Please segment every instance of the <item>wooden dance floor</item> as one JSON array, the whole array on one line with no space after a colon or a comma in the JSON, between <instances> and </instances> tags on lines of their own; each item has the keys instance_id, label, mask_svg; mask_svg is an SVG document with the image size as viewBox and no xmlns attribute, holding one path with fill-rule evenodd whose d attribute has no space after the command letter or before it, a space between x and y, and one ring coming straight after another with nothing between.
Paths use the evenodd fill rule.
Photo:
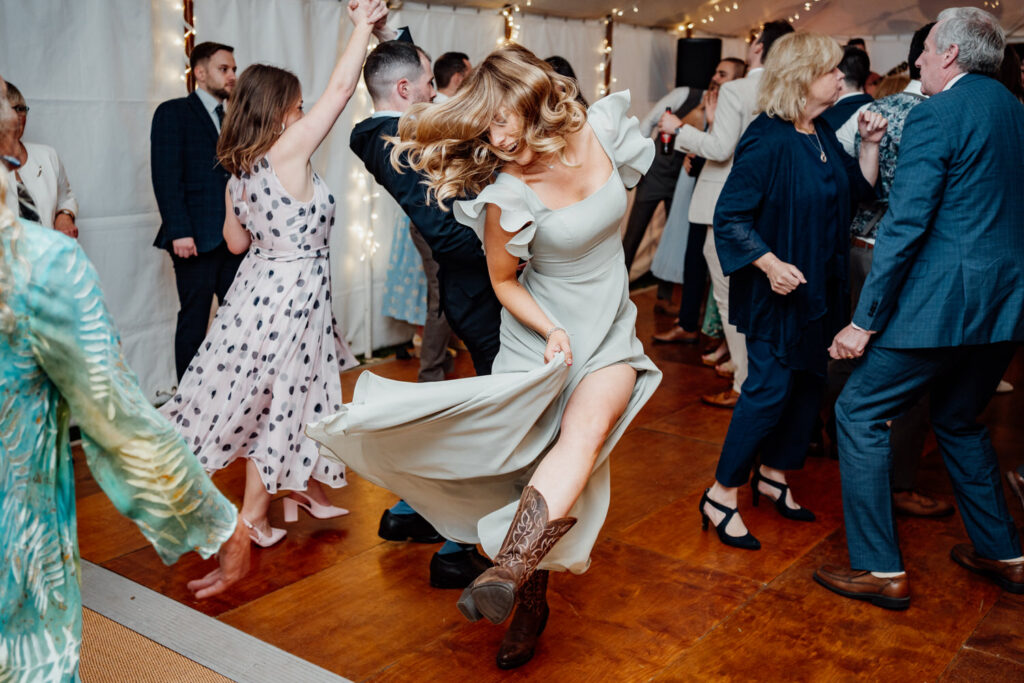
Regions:
<instances>
[{"instance_id":1,"label":"wooden dance floor","mask_svg":"<svg viewBox=\"0 0 1024 683\"><path fill-rule=\"evenodd\" d=\"M492 661L505 627L466 622L454 607L459 591L431 589L427 582L429 559L438 546L384 542L375 534L381 513L396 498L352 474L349 487L331 493L332 501L353 511L344 519L321 521L302 515L279 546L255 550L253 572L228 595L201 602L191 599L185 584L214 566L193 554L166 568L131 523L118 516L76 455L79 532L83 557L337 674L356 681L590 681L763 680L1024 681L1024 596L1012 596L951 562L950 547L967 539L958 515L942 520L902 518L898 527L914 596L907 612L891 612L838 597L811 581L814 568L825 562L847 563L837 461L815 457L792 479L799 501L819 516L815 524L786 521L770 506L751 507L749 492L740 498L743 518L764 546L758 553L727 548L700 527L697 501L710 483L732 411L701 405L699 395L726 388L726 382L701 365L697 347L650 345L651 334L671 321L653 313L654 290L633 294L640 312L638 333L665 376L661 386L612 454L612 497L610 513L586 575L553 575L549 598L553 613L533 661L515 672L500 672ZM994 398L985 416L1005 470L1024 461L1024 353L1018 353L1009 375L1017 391ZM922 463L920 487L952 502L951 485L932 437ZM240 461L214 478L229 498L240 503L244 472ZM415 380L417 360L381 362L372 371L391 378ZM343 375L347 401L361 369ZM1024 513L1007 488L1011 513L1022 524ZM269 514L275 527L283 524L280 503ZM471 375L468 355L462 353L457 369Z\"/></svg>"}]
</instances>

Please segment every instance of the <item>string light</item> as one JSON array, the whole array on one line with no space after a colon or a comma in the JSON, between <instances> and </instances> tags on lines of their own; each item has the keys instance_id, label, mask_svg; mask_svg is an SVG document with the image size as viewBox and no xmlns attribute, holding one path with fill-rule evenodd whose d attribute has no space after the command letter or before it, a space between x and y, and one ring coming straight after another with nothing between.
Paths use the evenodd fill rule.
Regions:
<instances>
[{"instance_id":1,"label":"string light","mask_svg":"<svg viewBox=\"0 0 1024 683\"><path fill-rule=\"evenodd\" d=\"M522 10L520 6L507 4L501 10L501 14L505 20L505 36L497 40L498 46L507 45L517 42L520 35L521 25L516 23L514 15Z\"/></svg>"}]
</instances>

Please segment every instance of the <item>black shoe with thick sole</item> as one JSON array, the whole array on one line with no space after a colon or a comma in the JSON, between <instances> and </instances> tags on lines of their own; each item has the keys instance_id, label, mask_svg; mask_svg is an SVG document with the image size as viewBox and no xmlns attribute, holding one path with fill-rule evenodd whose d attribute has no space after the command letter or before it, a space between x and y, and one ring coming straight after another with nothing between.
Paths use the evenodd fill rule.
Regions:
<instances>
[{"instance_id":1,"label":"black shoe with thick sole","mask_svg":"<svg viewBox=\"0 0 1024 683\"><path fill-rule=\"evenodd\" d=\"M446 589L464 589L484 571L492 566L491 562L477 551L475 547L446 554L435 553L431 559L430 566L430 585L435 588Z\"/></svg>"},{"instance_id":2,"label":"black shoe with thick sole","mask_svg":"<svg viewBox=\"0 0 1024 683\"><path fill-rule=\"evenodd\" d=\"M407 514L396 514L386 509L382 516L377 534L385 540L394 541L411 541L417 543L439 543L444 541L443 537L438 533L430 523L417 513Z\"/></svg>"}]
</instances>

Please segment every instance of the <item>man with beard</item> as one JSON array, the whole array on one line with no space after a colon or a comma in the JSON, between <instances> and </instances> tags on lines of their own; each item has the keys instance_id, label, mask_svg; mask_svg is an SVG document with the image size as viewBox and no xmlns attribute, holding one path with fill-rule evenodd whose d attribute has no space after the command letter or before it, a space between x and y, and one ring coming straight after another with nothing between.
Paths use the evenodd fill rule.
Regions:
<instances>
[{"instance_id":1,"label":"man with beard","mask_svg":"<svg viewBox=\"0 0 1024 683\"><path fill-rule=\"evenodd\" d=\"M191 95L161 103L154 114L151 129L151 172L154 191L162 221L154 246L169 250L173 262L180 305L175 336L175 360L178 379L182 376L205 337L213 295L222 303L243 256L231 254L225 245L222 234L225 211L225 189L229 174L217 161L217 143L225 113L225 105L236 82L236 66L231 46L205 41L195 46L190 56L190 65L198 86Z\"/></svg>"}]
</instances>

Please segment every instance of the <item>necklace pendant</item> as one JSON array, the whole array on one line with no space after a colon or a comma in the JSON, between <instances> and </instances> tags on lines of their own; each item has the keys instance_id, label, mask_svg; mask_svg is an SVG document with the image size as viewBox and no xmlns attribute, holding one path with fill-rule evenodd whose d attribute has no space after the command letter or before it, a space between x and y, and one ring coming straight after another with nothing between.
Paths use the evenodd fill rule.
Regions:
<instances>
[{"instance_id":1,"label":"necklace pendant","mask_svg":"<svg viewBox=\"0 0 1024 683\"><path fill-rule=\"evenodd\" d=\"M822 163L827 163L827 157L823 150L822 152L821 150L820 159Z\"/></svg>"}]
</instances>

